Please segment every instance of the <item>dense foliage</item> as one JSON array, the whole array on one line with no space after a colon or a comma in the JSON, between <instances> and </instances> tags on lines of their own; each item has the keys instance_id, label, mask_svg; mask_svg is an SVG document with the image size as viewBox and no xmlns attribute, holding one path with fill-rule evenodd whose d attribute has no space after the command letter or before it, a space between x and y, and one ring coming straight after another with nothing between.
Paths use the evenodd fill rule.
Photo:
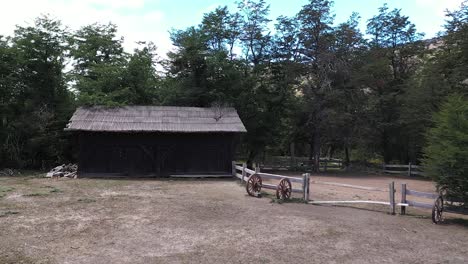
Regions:
<instances>
[{"instance_id":1,"label":"dense foliage","mask_svg":"<svg viewBox=\"0 0 468 264\"><path fill-rule=\"evenodd\" d=\"M272 22L269 15L269 6L265 0L239 1L236 12L221 6L205 15L199 25L171 31L174 48L163 61L156 53L157 43L140 43L139 48L129 53L123 49L124 38L118 35L116 25L89 24L73 32L58 21L45 16L38 18L33 26L18 26L13 36L0 37L0 167L43 168L72 159L73 137L62 130L74 109L81 105L137 105L232 106L237 109L248 131L238 151L251 162L265 155L307 155L317 162L320 156L341 156L349 164L350 160L374 160L418 163L422 157L428 129L438 123L440 118L431 118L449 94L467 95L468 81L467 5L448 15L446 30L437 39L425 40L408 17L383 5L367 23L366 35L359 30L360 18L356 12L346 21L337 24L333 11L333 0L311 0L292 17L281 16Z\"/></svg>"},{"instance_id":2,"label":"dense foliage","mask_svg":"<svg viewBox=\"0 0 468 264\"><path fill-rule=\"evenodd\" d=\"M445 191L449 198L461 199L468 205L468 129L468 99L458 95L453 95L448 98L447 102L443 104L440 112L434 115L434 119L435 127L431 128L428 133L428 144L425 150L425 155L424 164L426 169L426 173L432 177L437 183L441 191Z\"/></svg>"}]
</instances>

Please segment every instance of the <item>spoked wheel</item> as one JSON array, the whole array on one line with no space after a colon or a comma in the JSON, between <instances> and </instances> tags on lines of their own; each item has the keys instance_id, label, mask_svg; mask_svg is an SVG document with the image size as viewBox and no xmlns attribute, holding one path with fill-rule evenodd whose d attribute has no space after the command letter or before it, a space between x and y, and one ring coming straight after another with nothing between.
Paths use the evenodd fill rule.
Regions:
<instances>
[{"instance_id":1,"label":"spoked wheel","mask_svg":"<svg viewBox=\"0 0 468 264\"><path fill-rule=\"evenodd\" d=\"M249 195L255 197L259 197L262 186L262 180L260 176L256 174L250 176L247 182L246 186L246 190Z\"/></svg>"},{"instance_id":2,"label":"spoked wheel","mask_svg":"<svg viewBox=\"0 0 468 264\"><path fill-rule=\"evenodd\" d=\"M432 211L432 219L433 223L437 224L443 221L442 215L443 213L443 200L442 196L440 196L435 200L434 205Z\"/></svg>"},{"instance_id":3,"label":"spoked wheel","mask_svg":"<svg viewBox=\"0 0 468 264\"><path fill-rule=\"evenodd\" d=\"M286 179L282 179L279 183L276 190L276 195L277 199L281 199L282 200L291 198L291 194L292 188L290 180L285 178Z\"/></svg>"}]
</instances>

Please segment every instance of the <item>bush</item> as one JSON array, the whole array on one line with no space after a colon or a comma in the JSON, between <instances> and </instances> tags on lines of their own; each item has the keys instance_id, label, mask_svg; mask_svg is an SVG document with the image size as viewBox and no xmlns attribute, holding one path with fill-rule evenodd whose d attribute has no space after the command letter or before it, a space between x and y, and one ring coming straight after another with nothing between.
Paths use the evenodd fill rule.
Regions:
<instances>
[{"instance_id":1,"label":"bush","mask_svg":"<svg viewBox=\"0 0 468 264\"><path fill-rule=\"evenodd\" d=\"M426 172L437 184L439 190L445 192L449 200L461 200L468 206L468 101L466 97L458 95L451 95L448 99L442 106L440 111L433 116L434 127L430 129L427 135L427 145L424 150L424 159L423 164Z\"/></svg>"}]
</instances>

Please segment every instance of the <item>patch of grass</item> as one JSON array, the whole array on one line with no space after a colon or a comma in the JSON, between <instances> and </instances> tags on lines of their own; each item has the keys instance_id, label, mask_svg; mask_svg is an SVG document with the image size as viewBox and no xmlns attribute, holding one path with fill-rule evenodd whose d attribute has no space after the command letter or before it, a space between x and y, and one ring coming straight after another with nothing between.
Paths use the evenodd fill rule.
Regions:
<instances>
[{"instance_id":1,"label":"patch of grass","mask_svg":"<svg viewBox=\"0 0 468 264\"><path fill-rule=\"evenodd\" d=\"M20 213L16 211L8 211L0 213L0 217L5 217L9 215L15 215Z\"/></svg>"},{"instance_id":2,"label":"patch of grass","mask_svg":"<svg viewBox=\"0 0 468 264\"><path fill-rule=\"evenodd\" d=\"M62 193L64 192L60 189L56 187L48 185L40 187L43 188L50 189L49 192L50 193Z\"/></svg>"},{"instance_id":3,"label":"patch of grass","mask_svg":"<svg viewBox=\"0 0 468 264\"><path fill-rule=\"evenodd\" d=\"M13 187L1 186L0 187L0 198L4 197L5 195L6 197L7 192L13 191L14 189Z\"/></svg>"},{"instance_id":4,"label":"patch of grass","mask_svg":"<svg viewBox=\"0 0 468 264\"><path fill-rule=\"evenodd\" d=\"M329 227L325 230L325 235L328 236L336 236L341 234L341 232L333 228Z\"/></svg>"},{"instance_id":5,"label":"patch of grass","mask_svg":"<svg viewBox=\"0 0 468 264\"><path fill-rule=\"evenodd\" d=\"M271 198L271 203L276 203L280 204L287 203L306 203L304 199L300 198L292 198L283 200L279 199L276 198L276 197L272 197L274 198Z\"/></svg>"},{"instance_id":6,"label":"patch of grass","mask_svg":"<svg viewBox=\"0 0 468 264\"><path fill-rule=\"evenodd\" d=\"M22 196L29 197L43 197L49 195L48 193L36 192L35 193L25 194Z\"/></svg>"},{"instance_id":7,"label":"patch of grass","mask_svg":"<svg viewBox=\"0 0 468 264\"><path fill-rule=\"evenodd\" d=\"M96 202L96 200L91 198L81 198L77 200L79 201L77 202L89 203Z\"/></svg>"},{"instance_id":8,"label":"patch of grass","mask_svg":"<svg viewBox=\"0 0 468 264\"><path fill-rule=\"evenodd\" d=\"M50 193L63 193L63 191L58 188L54 187L52 187L54 188L50 190Z\"/></svg>"},{"instance_id":9,"label":"patch of grass","mask_svg":"<svg viewBox=\"0 0 468 264\"><path fill-rule=\"evenodd\" d=\"M452 219L447 219L445 220L445 224L454 224L463 226L467 228L468 228L468 219L459 218L456 218Z\"/></svg>"}]
</instances>

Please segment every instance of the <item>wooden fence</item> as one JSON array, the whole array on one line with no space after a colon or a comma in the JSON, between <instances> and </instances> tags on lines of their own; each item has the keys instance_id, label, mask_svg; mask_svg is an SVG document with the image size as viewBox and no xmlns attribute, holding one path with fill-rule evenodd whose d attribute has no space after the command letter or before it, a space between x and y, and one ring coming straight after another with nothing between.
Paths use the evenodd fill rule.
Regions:
<instances>
[{"instance_id":1,"label":"wooden fence","mask_svg":"<svg viewBox=\"0 0 468 264\"><path fill-rule=\"evenodd\" d=\"M389 206L390 212L391 214L395 214L395 208L397 204L395 202L395 193L394 182L389 183L388 188L389 189L364 186L346 184L331 182L315 181L311 181L311 183L341 187L356 189L369 191L384 192L389 192L389 201L382 201L360 200L331 200L325 201L313 200L308 202L311 204L376 204Z\"/></svg>"},{"instance_id":2,"label":"wooden fence","mask_svg":"<svg viewBox=\"0 0 468 264\"><path fill-rule=\"evenodd\" d=\"M234 161L232 164L232 175L240 179L241 183L245 183L251 175L256 174L264 179L269 179L278 180L287 179L291 182L300 183L301 185L301 189L293 188L290 190L294 193L303 193L303 199L307 201L309 200L309 180L310 174L308 173L302 175L302 178L286 176L284 175L266 173L262 173L260 167L258 167L254 170L248 169L245 163L243 164L236 164ZM276 190L277 186L273 184L262 183L262 188Z\"/></svg>"},{"instance_id":3,"label":"wooden fence","mask_svg":"<svg viewBox=\"0 0 468 264\"><path fill-rule=\"evenodd\" d=\"M307 157L301 157L279 156L266 157L263 161L258 162L258 164L261 169L282 170L299 169L310 170L314 167L313 160L311 160ZM325 158L320 158L319 166L320 166L319 170L326 171L329 169L343 169L343 163L341 159Z\"/></svg>"},{"instance_id":4,"label":"wooden fence","mask_svg":"<svg viewBox=\"0 0 468 264\"><path fill-rule=\"evenodd\" d=\"M424 176L424 172L422 172L422 167L420 166L409 163L410 164L405 165L401 164L383 164L383 171L384 173L395 174L407 175L408 176L419 175Z\"/></svg>"},{"instance_id":5,"label":"wooden fence","mask_svg":"<svg viewBox=\"0 0 468 264\"><path fill-rule=\"evenodd\" d=\"M395 214L396 207L400 206L400 213L405 216L406 212L406 207L415 207L419 208L432 209L433 213L432 221L437 224L441 219L443 209L440 210L439 218L435 219L434 216L434 211L436 209L437 200L442 198L439 194L424 192L408 189L406 184L401 184L401 200L398 204L395 199L395 195L396 191L394 182L390 182L387 188L383 188L364 186L322 181L311 180L310 174L308 173L303 174L301 178L261 172L259 166L254 170L248 169L245 164L238 165L233 161L232 168L232 174L243 182L242 183L246 182L251 176L255 174L265 179L276 179L278 180L287 179L291 182L301 183L301 189L292 188L292 192L297 193L302 193L304 201L310 204L375 204L388 206L390 214ZM311 184L326 185L362 190L388 193L388 200L384 201L358 200L329 200L323 201L310 199L311 193L310 188ZM421 198L426 198L434 201L431 203L425 203L411 200L407 200L407 196L413 196ZM277 186L272 184L262 183L262 188L276 190ZM455 211L451 211L455 213L460 213Z\"/></svg>"},{"instance_id":6,"label":"wooden fence","mask_svg":"<svg viewBox=\"0 0 468 264\"><path fill-rule=\"evenodd\" d=\"M419 208L432 209L434 205L432 202L431 204L427 203L420 202L409 200L407 198L407 196L413 196L421 198L433 199L433 200L437 199L440 195L426 192L422 192L413 190L407 188L407 185L403 183L402 185L401 183L401 203L399 203L402 216L406 213L406 207L409 206L417 207Z\"/></svg>"}]
</instances>

